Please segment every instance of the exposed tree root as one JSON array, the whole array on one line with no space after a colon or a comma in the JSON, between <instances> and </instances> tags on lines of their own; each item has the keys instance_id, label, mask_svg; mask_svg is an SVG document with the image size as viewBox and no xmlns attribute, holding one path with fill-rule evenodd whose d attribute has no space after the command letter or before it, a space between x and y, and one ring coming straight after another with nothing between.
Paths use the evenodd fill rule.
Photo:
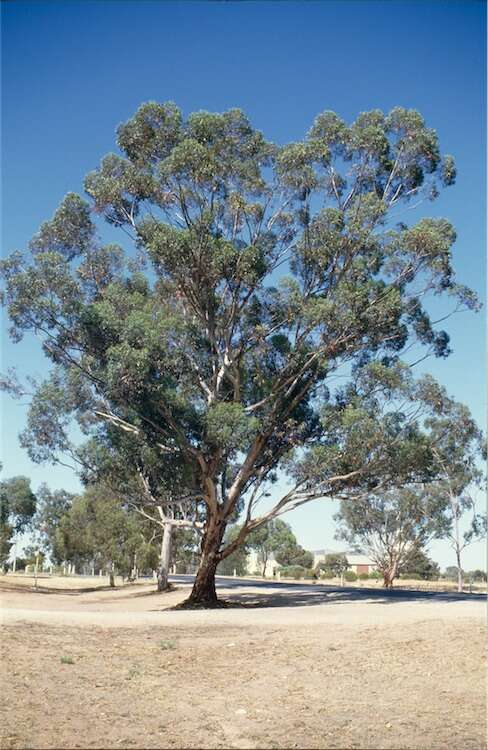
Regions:
<instances>
[{"instance_id":1,"label":"exposed tree root","mask_svg":"<svg viewBox=\"0 0 488 750\"><path fill-rule=\"evenodd\" d=\"M176 605L171 609L178 610L212 609L227 608L233 606L232 603L222 599L202 601L193 601L189 598L180 603Z\"/></svg>"}]
</instances>

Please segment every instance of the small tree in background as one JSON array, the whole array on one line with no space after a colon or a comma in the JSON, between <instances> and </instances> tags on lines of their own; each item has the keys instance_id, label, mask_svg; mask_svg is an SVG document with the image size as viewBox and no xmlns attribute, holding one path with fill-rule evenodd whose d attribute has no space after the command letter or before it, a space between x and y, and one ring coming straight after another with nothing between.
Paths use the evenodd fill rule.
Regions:
<instances>
[{"instance_id":1,"label":"small tree in background","mask_svg":"<svg viewBox=\"0 0 488 750\"><path fill-rule=\"evenodd\" d=\"M478 569L474 570L467 573L467 576L475 582L487 582L487 574L485 571Z\"/></svg>"},{"instance_id":2,"label":"small tree in background","mask_svg":"<svg viewBox=\"0 0 488 750\"><path fill-rule=\"evenodd\" d=\"M410 575L418 576L424 580L438 580L440 576L440 568L438 564L429 558L425 551L419 548L412 554L404 565L400 567L399 572L402 575L406 578Z\"/></svg>"},{"instance_id":3,"label":"small tree in background","mask_svg":"<svg viewBox=\"0 0 488 750\"><path fill-rule=\"evenodd\" d=\"M275 554L275 558L278 563L284 567L297 566L307 569L312 567L313 563L313 554L305 549L300 545L298 545L295 538L295 542L280 548Z\"/></svg>"},{"instance_id":4,"label":"small tree in background","mask_svg":"<svg viewBox=\"0 0 488 750\"><path fill-rule=\"evenodd\" d=\"M486 538L488 529L488 519L486 514L477 513L474 500L467 492L456 494L452 491L452 484L448 482L439 488L441 494L447 494L449 501L448 517L451 523L447 538L456 555L457 567L457 577L458 591L462 593L464 581L462 565L462 554L465 548L474 542ZM471 516L468 528L461 533L461 521L467 514Z\"/></svg>"},{"instance_id":5,"label":"small tree in background","mask_svg":"<svg viewBox=\"0 0 488 750\"><path fill-rule=\"evenodd\" d=\"M317 569L331 574L332 577L342 577L345 572L350 566L348 562L347 557L344 553L330 553L325 555L325 559L317 565Z\"/></svg>"},{"instance_id":6,"label":"small tree in background","mask_svg":"<svg viewBox=\"0 0 488 750\"><path fill-rule=\"evenodd\" d=\"M340 511L334 516L340 526L336 537L346 540L349 544L366 552L376 564L378 570L382 573L385 587L391 587L402 569L433 539L444 537L449 527L449 523L445 516L445 500L432 492L428 486L417 488L409 487L379 496L374 495L358 500L349 499L341 501Z\"/></svg>"},{"instance_id":7,"label":"small tree in background","mask_svg":"<svg viewBox=\"0 0 488 750\"><path fill-rule=\"evenodd\" d=\"M286 555L286 559L289 559L290 551L295 551L295 556L299 556L303 552L302 548L298 548L295 536L292 531L290 525L279 519L273 519L250 534L247 541L248 547L254 550L258 553L258 558L262 567L261 572L263 577L265 574L267 563L272 553L277 562L283 559L283 555ZM285 565L292 563L279 563Z\"/></svg>"},{"instance_id":8,"label":"small tree in background","mask_svg":"<svg viewBox=\"0 0 488 750\"><path fill-rule=\"evenodd\" d=\"M4 566L9 556L15 535L26 531L31 525L36 509L36 495L31 491L30 480L24 476L18 476L0 481L0 565Z\"/></svg>"},{"instance_id":9,"label":"small tree in background","mask_svg":"<svg viewBox=\"0 0 488 750\"><path fill-rule=\"evenodd\" d=\"M218 573L229 576L234 574L234 570L237 575L244 576L248 571L248 557L250 549L248 542L249 537L246 542L236 547L235 551L220 562L218 568ZM241 529L240 525L232 525L228 527L224 540L226 544L232 544L238 537Z\"/></svg>"},{"instance_id":10,"label":"small tree in background","mask_svg":"<svg viewBox=\"0 0 488 750\"><path fill-rule=\"evenodd\" d=\"M69 511L75 498L75 494L61 490L50 490L48 486L44 482L40 487L37 493L37 509L32 524L37 534L41 546L44 551L48 553L51 560L54 564L59 564L65 560L65 551L59 548L59 541L58 530L62 519Z\"/></svg>"},{"instance_id":11,"label":"small tree in background","mask_svg":"<svg viewBox=\"0 0 488 750\"><path fill-rule=\"evenodd\" d=\"M86 490L84 494L76 497L68 511L61 519L56 532L56 543L64 559L72 561L79 565L83 563L93 563L96 567L108 569L111 587L115 586L115 572L116 568L122 575L128 576L134 566L136 554L146 554L146 543L138 517L129 513L121 506L120 499L103 486L92 486Z\"/></svg>"},{"instance_id":12,"label":"small tree in background","mask_svg":"<svg viewBox=\"0 0 488 750\"><path fill-rule=\"evenodd\" d=\"M486 442L483 434L472 418L466 406L458 404L449 417L445 415L437 415L427 420L435 441L433 449L434 458L438 466L439 481L432 487L432 491L445 505L445 513L448 524L446 536L456 556L458 592L463 590L462 554L465 548L476 541L485 538L488 530L488 516L477 511L473 493L477 490L486 490L486 482L480 467L481 460L486 458Z\"/></svg>"},{"instance_id":13,"label":"small tree in background","mask_svg":"<svg viewBox=\"0 0 488 750\"><path fill-rule=\"evenodd\" d=\"M458 579L458 573L459 575L458 568L455 566L447 566L442 576L448 580L455 581L459 580ZM463 574L463 571L461 571L461 574Z\"/></svg>"},{"instance_id":14,"label":"small tree in background","mask_svg":"<svg viewBox=\"0 0 488 750\"><path fill-rule=\"evenodd\" d=\"M108 423L101 427L96 438L86 442L81 453L83 464L82 477L87 484L102 483L119 497L120 502L140 515L152 529L151 539L160 541L160 551L157 569L157 587L159 591L170 590L169 577L170 567L174 560L174 542L196 544L200 542L203 527L201 502L198 495L193 494L189 487L191 483L185 471L185 467L177 457L147 446L139 440L129 439L126 433Z\"/></svg>"}]
</instances>

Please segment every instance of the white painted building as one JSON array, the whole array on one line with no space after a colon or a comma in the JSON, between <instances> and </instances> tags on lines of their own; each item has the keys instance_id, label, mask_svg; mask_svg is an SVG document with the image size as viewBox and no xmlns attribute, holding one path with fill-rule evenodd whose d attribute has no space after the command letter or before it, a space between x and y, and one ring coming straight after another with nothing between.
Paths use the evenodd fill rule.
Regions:
<instances>
[{"instance_id":1,"label":"white painted building","mask_svg":"<svg viewBox=\"0 0 488 750\"><path fill-rule=\"evenodd\" d=\"M247 558L247 572L250 576L255 574L262 575L263 569L263 565L259 558L258 554L255 550L251 550ZM280 567L271 553L266 563L264 575L267 578L273 578L276 570Z\"/></svg>"}]
</instances>

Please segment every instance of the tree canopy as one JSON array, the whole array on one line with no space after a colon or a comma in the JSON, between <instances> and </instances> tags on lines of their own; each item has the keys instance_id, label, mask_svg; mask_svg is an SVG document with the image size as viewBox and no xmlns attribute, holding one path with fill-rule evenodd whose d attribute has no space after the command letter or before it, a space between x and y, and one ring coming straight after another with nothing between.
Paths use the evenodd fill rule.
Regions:
<instances>
[{"instance_id":1,"label":"tree canopy","mask_svg":"<svg viewBox=\"0 0 488 750\"><path fill-rule=\"evenodd\" d=\"M448 402L432 380L414 381L406 356L420 346L424 354L445 357L449 352L449 336L430 319L426 298L443 294L455 308L477 308L475 294L456 282L450 256L456 231L445 218L424 218L410 226L393 218L413 200L435 199L441 187L453 184L456 174L453 157L441 155L436 134L416 111L397 107L387 114L377 110L361 113L350 126L330 110L319 114L304 140L279 146L267 141L240 110L192 113L185 120L175 104L149 102L117 130L118 153L109 154L85 179L86 198L70 192L31 240L28 253L13 253L1 265L13 340L35 331L52 366L51 377L35 386L27 429L21 441L39 462L68 453L83 467L86 455L70 442L69 426L73 417L87 436L103 440L108 430L120 430L143 450L157 451L182 469L185 486L204 521L201 561L191 601L210 604L216 601L214 577L217 564L236 549L253 530L282 512L312 499L374 489L432 475L432 442L420 419ZM292 488L266 512L257 507L278 472L287 472ZM225 528L246 501L240 536L224 546ZM99 218L120 232L121 244L102 242ZM335 388L338 374L350 379L344 388ZM9 376L5 386L19 389Z\"/></svg>"},{"instance_id":2,"label":"tree canopy","mask_svg":"<svg viewBox=\"0 0 488 750\"><path fill-rule=\"evenodd\" d=\"M257 552L259 561L262 567L262 575L265 575L267 564L272 554L276 561L284 565L293 564L289 562L282 562L284 556L289 555L291 551L295 552L297 557L299 550L303 553L305 551L298 547L296 538L289 525L280 519L273 519L259 527L249 535L248 540L249 547Z\"/></svg>"},{"instance_id":3,"label":"tree canopy","mask_svg":"<svg viewBox=\"0 0 488 750\"><path fill-rule=\"evenodd\" d=\"M145 568L145 557L154 564L154 552L147 540L139 518L133 513L129 513L121 504L119 497L102 485L92 485L82 495L76 496L70 506L61 517L56 529L56 548L62 559L71 561L77 564L88 562L98 569L105 568L110 572L112 586L114 583L114 571L115 567L122 575L127 576L135 566L138 555L140 567Z\"/></svg>"},{"instance_id":4,"label":"tree canopy","mask_svg":"<svg viewBox=\"0 0 488 750\"><path fill-rule=\"evenodd\" d=\"M318 563L316 570L323 571L333 577L340 576L350 567L347 557L345 553L329 553L325 555L324 560Z\"/></svg>"},{"instance_id":5,"label":"tree canopy","mask_svg":"<svg viewBox=\"0 0 488 750\"><path fill-rule=\"evenodd\" d=\"M445 515L446 502L426 486L420 487L407 487L380 495L373 495L359 500L349 499L342 500L340 510L335 517L339 524L338 536L369 555L383 576L385 586L390 588L402 569L409 569L409 563L415 563L420 551L433 539L445 536L449 527L449 521Z\"/></svg>"},{"instance_id":6,"label":"tree canopy","mask_svg":"<svg viewBox=\"0 0 488 750\"><path fill-rule=\"evenodd\" d=\"M62 544L58 531L63 517L70 511L75 495L63 490L52 490L43 482L37 493L38 502L36 512L32 522L36 531L41 545L44 551L49 553L50 558L53 563L59 564L66 559L66 550Z\"/></svg>"},{"instance_id":7,"label":"tree canopy","mask_svg":"<svg viewBox=\"0 0 488 750\"><path fill-rule=\"evenodd\" d=\"M30 487L30 479L24 476L17 476L0 481L0 564L4 564L9 556L15 534L24 532L30 525L36 510L36 497Z\"/></svg>"}]
</instances>

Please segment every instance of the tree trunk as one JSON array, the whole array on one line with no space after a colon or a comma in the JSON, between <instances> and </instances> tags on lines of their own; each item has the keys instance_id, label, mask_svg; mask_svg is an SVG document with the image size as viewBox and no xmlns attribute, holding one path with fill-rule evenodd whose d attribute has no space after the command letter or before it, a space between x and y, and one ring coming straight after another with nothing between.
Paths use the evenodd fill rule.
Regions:
<instances>
[{"instance_id":1,"label":"tree trunk","mask_svg":"<svg viewBox=\"0 0 488 750\"><path fill-rule=\"evenodd\" d=\"M35 564L34 572L35 582L35 588L37 588L38 565L39 563L39 553L40 552L36 551Z\"/></svg>"},{"instance_id":2,"label":"tree trunk","mask_svg":"<svg viewBox=\"0 0 488 750\"><path fill-rule=\"evenodd\" d=\"M460 594L463 590L464 579L463 581L463 573L461 565L461 553L459 547L456 549L457 565L457 589Z\"/></svg>"},{"instance_id":3,"label":"tree trunk","mask_svg":"<svg viewBox=\"0 0 488 750\"><path fill-rule=\"evenodd\" d=\"M114 568L113 562L109 562L109 583L110 587L115 587L115 583Z\"/></svg>"},{"instance_id":4,"label":"tree trunk","mask_svg":"<svg viewBox=\"0 0 488 750\"><path fill-rule=\"evenodd\" d=\"M381 571L383 575L383 587L392 588L394 579L397 577L399 566L398 560L390 561L390 566L387 568Z\"/></svg>"},{"instance_id":5,"label":"tree trunk","mask_svg":"<svg viewBox=\"0 0 488 750\"><path fill-rule=\"evenodd\" d=\"M160 563L157 575L157 591L167 591L170 587L168 579L172 541L172 527L170 523L165 523L163 529L163 535L160 559Z\"/></svg>"},{"instance_id":6,"label":"tree trunk","mask_svg":"<svg viewBox=\"0 0 488 750\"><path fill-rule=\"evenodd\" d=\"M135 551L133 555L133 565L128 578L129 582L134 582L137 578L137 552Z\"/></svg>"},{"instance_id":7,"label":"tree trunk","mask_svg":"<svg viewBox=\"0 0 488 750\"><path fill-rule=\"evenodd\" d=\"M393 582L389 571L384 571L383 574L383 587L387 588L391 588L393 586Z\"/></svg>"},{"instance_id":8,"label":"tree trunk","mask_svg":"<svg viewBox=\"0 0 488 750\"><path fill-rule=\"evenodd\" d=\"M190 607L215 607L220 605L217 596L215 582L215 578L217 566L220 561L219 552L220 547L225 530L226 522L219 519L210 518L205 529L201 549L201 557L199 566L191 594L184 604Z\"/></svg>"}]
</instances>

